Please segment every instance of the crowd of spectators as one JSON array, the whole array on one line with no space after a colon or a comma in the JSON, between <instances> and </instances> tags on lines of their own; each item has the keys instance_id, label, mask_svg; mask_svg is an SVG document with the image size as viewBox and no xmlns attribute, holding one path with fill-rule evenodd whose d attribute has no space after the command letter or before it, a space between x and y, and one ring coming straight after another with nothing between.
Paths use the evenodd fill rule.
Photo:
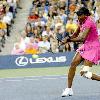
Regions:
<instances>
[{"instance_id":1,"label":"crowd of spectators","mask_svg":"<svg viewBox=\"0 0 100 100\"><path fill-rule=\"evenodd\" d=\"M100 1L98 0L33 0L32 5L29 11L29 14L26 26L25 25L25 30L23 30L21 40L14 44L14 47L12 51L12 54L36 54L48 52L55 52L53 53L59 52L72 51L77 49L80 44L80 43L77 42L71 43L62 44L61 42L65 37L69 36L75 32L77 28L78 19L77 18L76 13L79 8L83 6L88 7L91 13L91 15L97 24L99 36L100 34L100 12L99 14L100 6Z\"/></svg>"},{"instance_id":2,"label":"crowd of spectators","mask_svg":"<svg viewBox=\"0 0 100 100\"><path fill-rule=\"evenodd\" d=\"M16 18L17 8L21 9L20 5L19 7L20 0L0 0L0 52L2 52L2 48L6 47L5 46L5 44L7 37L9 37L11 35L10 32L12 25L13 23L14 25L14 18Z\"/></svg>"}]
</instances>

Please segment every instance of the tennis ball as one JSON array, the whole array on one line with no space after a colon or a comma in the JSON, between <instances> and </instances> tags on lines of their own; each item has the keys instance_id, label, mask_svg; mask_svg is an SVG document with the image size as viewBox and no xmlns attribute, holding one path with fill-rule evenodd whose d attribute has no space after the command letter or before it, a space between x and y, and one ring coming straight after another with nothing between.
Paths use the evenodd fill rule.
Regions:
<instances>
[{"instance_id":1,"label":"tennis ball","mask_svg":"<svg viewBox=\"0 0 100 100\"><path fill-rule=\"evenodd\" d=\"M36 59L40 57L39 56L35 54L34 55L33 53L32 58Z\"/></svg>"}]
</instances>

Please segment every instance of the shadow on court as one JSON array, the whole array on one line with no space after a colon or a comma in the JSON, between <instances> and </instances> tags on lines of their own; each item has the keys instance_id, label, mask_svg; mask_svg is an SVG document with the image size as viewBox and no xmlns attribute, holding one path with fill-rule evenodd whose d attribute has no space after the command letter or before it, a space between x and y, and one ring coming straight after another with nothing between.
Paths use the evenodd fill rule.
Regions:
<instances>
[{"instance_id":1,"label":"shadow on court","mask_svg":"<svg viewBox=\"0 0 100 100\"><path fill-rule=\"evenodd\" d=\"M89 80L79 77L81 76L76 76L74 81L73 86L74 95L69 97L61 97L61 94L66 85L66 76L42 76L38 77L34 77L12 78L6 78L0 79L0 100L100 100L100 82Z\"/></svg>"}]
</instances>

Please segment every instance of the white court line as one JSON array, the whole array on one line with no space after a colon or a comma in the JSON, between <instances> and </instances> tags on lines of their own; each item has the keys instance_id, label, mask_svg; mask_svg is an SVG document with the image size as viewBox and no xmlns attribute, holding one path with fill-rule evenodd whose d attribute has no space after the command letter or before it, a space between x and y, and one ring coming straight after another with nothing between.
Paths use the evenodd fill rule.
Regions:
<instances>
[{"instance_id":1,"label":"white court line","mask_svg":"<svg viewBox=\"0 0 100 100\"><path fill-rule=\"evenodd\" d=\"M40 79L23 79L26 81L38 81Z\"/></svg>"},{"instance_id":2,"label":"white court line","mask_svg":"<svg viewBox=\"0 0 100 100\"><path fill-rule=\"evenodd\" d=\"M68 77L61 77L59 78L65 79Z\"/></svg>"},{"instance_id":3,"label":"white court line","mask_svg":"<svg viewBox=\"0 0 100 100\"><path fill-rule=\"evenodd\" d=\"M18 79L31 78L41 78L43 76L26 76L24 77L12 77L0 78L0 80L11 79Z\"/></svg>"},{"instance_id":4,"label":"white court line","mask_svg":"<svg viewBox=\"0 0 100 100\"><path fill-rule=\"evenodd\" d=\"M18 79L31 78L37 78L50 77L55 77L66 76L64 75L46 75L42 76L31 76L19 77L12 77L0 78L0 80L7 79Z\"/></svg>"},{"instance_id":5,"label":"white court line","mask_svg":"<svg viewBox=\"0 0 100 100\"><path fill-rule=\"evenodd\" d=\"M43 79L54 80L59 78L41 78Z\"/></svg>"},{"instance_id":6,"label":"white court line","mask_svg":"<svg viewBox=\"0 0 100 100\"><path fill-rule=\"evenodd\" d=\"M8 82L8 81L11 82L21 82L23 80L4 80Z\"/></svg>"},{"instance_id":7,"label":"white court line","mask_svg":"<svg viewBox=\"0 0 100 100\"><path fill-rule=\"evenodd\" d=\"M4 78L0 78L0 81L6 80L9 79L7 80L11 79L11 80L15 79L18 80L16 79L20 80L18 79L23 79L27 78L25 79L32 78L47 78L48 80L49 76L51 78L55 77L58 78L67 78L67 76L65 75L47 75L43 76L31 76L19 77L10 77ZM74 76L78 77L81 77L79 74ZM100 75L100 74L99 73L99 75Z\"/></svg>"},{"instance_id":8,"label":"white court line","mask_svg":"<svg viewBox=\"0 0 100 100\"><path fill-rule=\"evenodd\" d=\"M46 76L25 76L25 77L8 77L8 78L0 78L0 82L7 81L7 82L20 82L24 80L26 80L26 81L37 81L41 79L45 79L46 80L47 79L47 80L56 80L56 79L59 79L60 77L64 77L65 75L46 75ZM40 79L39 78L40 78ZM23 79L23 80L22 79Z\"/></svg>"}]
</instances>

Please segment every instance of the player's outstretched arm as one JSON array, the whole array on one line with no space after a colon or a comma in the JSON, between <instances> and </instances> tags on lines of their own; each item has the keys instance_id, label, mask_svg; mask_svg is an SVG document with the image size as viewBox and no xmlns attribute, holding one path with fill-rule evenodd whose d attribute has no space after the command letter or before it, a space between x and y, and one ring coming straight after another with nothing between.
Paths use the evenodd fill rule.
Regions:
<instances>
[{"instance_id":1,"label":"player's outstretched arm","mask_svg":"<svg viewBox=\"0 0 100 100\"><path fill-rule=\"evenodd\" d=\"M86 29L82 32L80 32L78 36L75 38L70 38L66 40L69 42L84 42L86 38L87 37L90 30L88 27L87 29ZM81 37L80 35L81 33Z\"/></svg>"}]
</instances>

